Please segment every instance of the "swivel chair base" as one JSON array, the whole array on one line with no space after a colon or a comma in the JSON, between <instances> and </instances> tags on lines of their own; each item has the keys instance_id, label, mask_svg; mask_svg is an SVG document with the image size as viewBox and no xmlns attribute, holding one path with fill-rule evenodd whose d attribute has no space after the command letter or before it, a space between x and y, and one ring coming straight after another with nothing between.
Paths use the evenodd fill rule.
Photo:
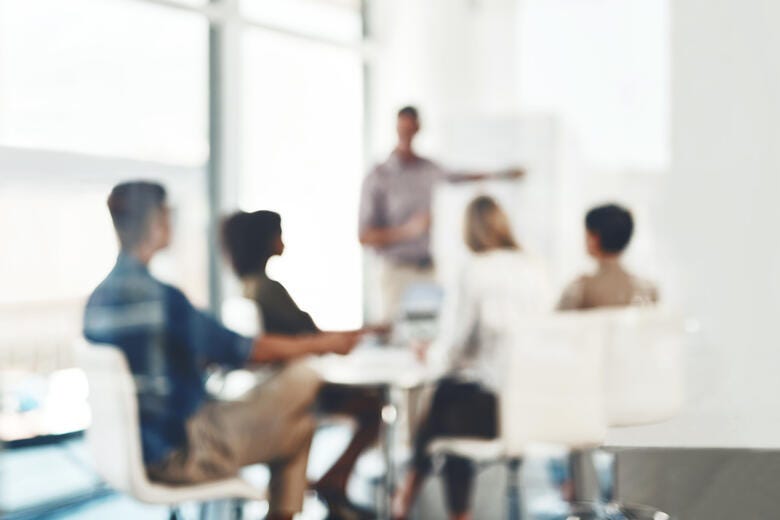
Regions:
<instances>
[{"instance_id":1,"label":"swivel chair base","mask_svg":"<svg viewBox=\"0 0 780 520\"><path fill-rule=\"evenodd\" d=\"M627 505L614 503L606 504L602 504L594 502L574 502L569 505L568 511L563 514L557 514L553 516L544 517L544 520L671 520L670 515L654 508L638 505Z\"/></svg>"}]
</instances>

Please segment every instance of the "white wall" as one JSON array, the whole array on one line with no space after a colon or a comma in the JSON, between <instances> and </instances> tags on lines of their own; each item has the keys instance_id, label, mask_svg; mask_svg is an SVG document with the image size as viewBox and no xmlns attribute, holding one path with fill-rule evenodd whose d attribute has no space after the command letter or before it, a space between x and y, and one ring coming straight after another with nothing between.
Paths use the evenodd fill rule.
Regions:
<instances>
[{"instance_id":1,"label":"white wall","mask_svg":"<svg viewBox=\"0 0 780 520\"><path fill-rule=\"evenodd\" d=\"M778 237L780 178L780 34L776 29L780 14L780 4L774 0L675 0L672 4L673 34L672 111L672 170L662 191L663 211L656 215L664 234L668 236L681 269L681 283L688 307L700 317L707 346L712 348L711 358L720 358L721 374L709 374L702 392L702 412L723 419L722 428L711 433L715 437L728 437L744 445L777 445L780 432L780 408L776 403L780 390L777 368L780 364L780 330L776 321L780 307L780 241Z\"/></svg>"},{"instance_id":2,"label":"white wall","mask_svg":"<svg viewBox=\"0 0 780 520\"><path fill-rule=\"evenodd\" d=\"M543 111L558 114L579 137L584 157L595 170L613 172L638 171L664 171L669 165L669 0L521 0L522 7L517 32L519 43L519 95L524 111Z\"/></svg>"}]
</instances>

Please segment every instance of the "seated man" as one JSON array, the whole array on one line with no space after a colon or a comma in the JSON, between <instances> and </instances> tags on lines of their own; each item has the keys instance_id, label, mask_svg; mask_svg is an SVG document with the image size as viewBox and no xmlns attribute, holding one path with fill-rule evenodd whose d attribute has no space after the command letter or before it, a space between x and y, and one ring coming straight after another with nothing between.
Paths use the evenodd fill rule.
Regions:
<instances>
[{"instance_id":1,"label":"seated man","mask_svg":"<svg viewBox=\"0 0 780 520\"><path fill-rule=\"evenodd\" d=\"M294 337L262 335L254 339L243 337L225 328L210 316L195 309L182 292L155 279L147 268L152 257L169 244L170 226L165 189L157 183L131 182L116 186L109 197L108 205L120 245L120 252L115 267L89 298L84 317L84 334L90 341L115 345L124 352L137 386L144 463L151 479L171 483L194 483L235 476L242 466L257 463L269 463L271 471L269 519L290 519L301 510L306 484L306 463L315 424L309 412L321 383L315 373L301 363L289 363L242 401L227 403L209 402L204 387L204 367L210 363L239 368L248 362L263 363L293 359L307 354L331 352L348 353L360 339L356 333L314 334Z\"/></svg>"},{"instance_id":2,"label":"seated man","mask_svg":"<svg viewBox=\"0 0 780 520\"><path fill-rule=\"evenodd\" d=\"M625 270L620 260L631 239L634 227L632 215L629 211L617 205L611 204L590 209L585 218L587 253L598 262L598 270L593 274L580 276L566 288L558 304L558 310L582 310L603 307L614 307L641 304L652 304L658 302L658 293L656 287L650 282L637 278Z\"/></svg>"}]
</instances>

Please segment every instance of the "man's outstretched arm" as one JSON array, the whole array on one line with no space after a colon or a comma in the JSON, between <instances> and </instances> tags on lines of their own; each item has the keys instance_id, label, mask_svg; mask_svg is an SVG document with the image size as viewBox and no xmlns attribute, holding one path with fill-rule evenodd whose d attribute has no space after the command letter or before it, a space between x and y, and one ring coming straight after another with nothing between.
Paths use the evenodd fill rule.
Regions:
<instances>
[{"instance_id":1,"label":"man's outstretched arm","mask_svg":"<svg viewBox=\"0 0 780 520\"><path fill-rule=\"evenodd\" d=\"M356 346L362 335L362 331L350 331L346 332L330 332L293 336L289 336L273 334L262 334L255 339L249 361L255 363L269 363L288 360L310 355L317 355L329 353L347 354Z\"/></svg>"},{"instance_id":2,"label":"man's outstretched arm","mask_svg":"<svg viewBox=\"0 0 780 520\"><path fill-rule=\"evenodd\" d=\"M525 176L525 171L521 168L508 168L508 169L492 172L475 172L471 171L451 172L445 173L444 178L448 183L457 183L472 182L488 180L512 180L521 178Z\"/></svg>"}]
</instances>

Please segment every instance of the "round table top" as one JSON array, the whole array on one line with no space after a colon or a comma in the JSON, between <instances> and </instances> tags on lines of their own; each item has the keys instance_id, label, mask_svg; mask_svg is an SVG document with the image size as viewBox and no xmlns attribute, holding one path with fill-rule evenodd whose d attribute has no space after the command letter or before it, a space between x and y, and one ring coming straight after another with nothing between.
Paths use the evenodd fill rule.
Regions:
<instances>
[{"instance_id":1,"label":"round table top","mask_svg":"<svg viewBox=\"0 0 780 520\"><path fill-rule=\"evenodd\" d=\"M318 372L324 381L328 383L356 386L392 386L402 388L412 388L432 379L434 374L419 361L411 350L405 348L390 346L360 346L346 356L341 356L332 354L314 358L309 361L311 367Z\"/></svg>"}]
</instances>

